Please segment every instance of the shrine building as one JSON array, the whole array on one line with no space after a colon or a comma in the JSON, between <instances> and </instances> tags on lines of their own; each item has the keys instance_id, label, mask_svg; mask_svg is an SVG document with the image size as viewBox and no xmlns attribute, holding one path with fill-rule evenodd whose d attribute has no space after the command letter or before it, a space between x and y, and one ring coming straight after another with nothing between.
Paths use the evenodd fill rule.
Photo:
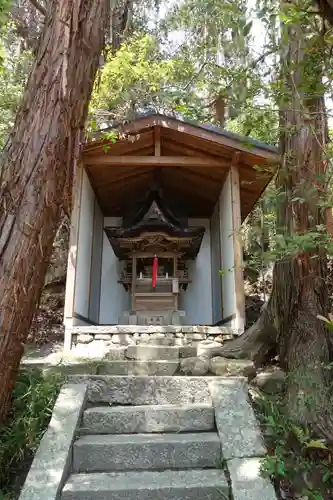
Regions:
<instances>
[{"instance_id":1,"label":"shrine building","mask_svg":"<svg viewBox=\"0 0 333 500\"><path fill-rule=\"evenodd\" d=\"M240 136L212 126L199 126L166 116L149 114L108 131L116 140L106 139L104 133L85 143L80 160L75 167L64 323L66 327L92 325L228 325L240 333L245 329L245 306L242 241L240 231L242 222L251 211L273 176L279 160L276 148L246 137Z\"/></svg>"}]
</instances>

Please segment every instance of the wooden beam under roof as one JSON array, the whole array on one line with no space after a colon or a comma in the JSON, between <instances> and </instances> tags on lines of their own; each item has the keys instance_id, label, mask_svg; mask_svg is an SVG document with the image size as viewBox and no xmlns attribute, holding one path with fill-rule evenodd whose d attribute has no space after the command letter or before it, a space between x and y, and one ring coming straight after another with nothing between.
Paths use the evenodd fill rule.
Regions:
<instances>
[{"instance_id":1,"label":"wooden beam under roof","mask_svg":"<svg viewBox=\"0 0 333 500\"><path fill-rule=\"evenodd\" d=\"M161 156L161 130L159 126L155 126L157 127L154 127L154 155L157 156Z\"/></svg>"},{"instance_id":2,"label":"wooden beam under roof","mask_svg":"<svg viewBox=\"0 0 333 500\"><path fill-rule=\"evenodd\" d=\"M167 155L185 155L197 157L199 156L224 161L229 161L230 164L231 159L226 158L220 155L215 154L210 152L209 153L202 149L199 149L194 146L172 140L169 138L163 138L162 145L162 154Z\"/></svg>"},{"instance_id":3,"label":"wooden beam under roof","mask_svg":"<svg viewBox=\"0 0 333 500\"><path fill-rule=\"evenodd\" d=\"M135 135L129 135L125 138L121 138L117 140L114 144L106 139L92 142L85 144L83 156L93 156L97 154L102 151L107 151L107 153L111 155L113 154L117 155L135 153L139 150L145 148L149 146L153 148L154 139L154 135L153 129L145 130Z\"/></svg>"},{"instance_id":4,"label":"wooden beam under roof","mask_svg":"<svg viewBox=\"0 0 333 500\"><path fill-rule=\"evenodd\" d=\"M227 147L237 151L241 151L277 164L281 159L279 154L273 150L273 148L261 146L260 143L250 139L230 135L222 131L220 131L200 126L193 125L167 116L157 114L140 118L132 122L126 123L119 128L125 133L136 133L146 128L157 126L161 127L163 137L163 129L171 130L179 134L185 134L197 139L206 141L210 143ZM198 143L197 147L201 148Z\"/></svg>"},{"instance_id":5,"label":"wooden beam under roof","mask_svg":"<svg viewBox=\"0 0 333 500\"><path fill-rule=\"evenodd\" d=\"M103 165L106 166L133 166L142 167L149 166L153 167L184 166L209 167L217 167L221 166L221 162L209 158L203 157L173 156L133 156L129 155L115 156L110 156L106 154L93 157L88 157L84 158L85 165L89 165L90 167Z\"/></svg>"}]
</instances>

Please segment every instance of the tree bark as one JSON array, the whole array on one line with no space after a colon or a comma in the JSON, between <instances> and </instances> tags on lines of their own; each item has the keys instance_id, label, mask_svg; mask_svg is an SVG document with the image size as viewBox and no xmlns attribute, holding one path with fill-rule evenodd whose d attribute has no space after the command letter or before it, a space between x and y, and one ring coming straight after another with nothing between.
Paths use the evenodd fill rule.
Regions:
<instances>
[{"instance_id":1,"label":"tree bark","mask_svg":"<svg viewBox=\"0 0 333 500\"><path fill-rule=\"evenodd\" d=\"M296 249L275 263L272 294L264 314L271 319L278 335L266 337L267 327L263 318L238 341L240 348L239 357L248 354L253 360L259 351L268 351L275 339L282 367L288 372L287 403L290 415L298 422L311 425L320 435L333 441L333 423L330 415L331 407L331 371L326 367L332 359L330 334L320 316L328 317L327 268L324 238L320 232L325 223L325 211L319 207L326 188L325 177L326 170L325 151L327 136L327 125L322 83L322 47L319 37L310 34L306 25L291 23L283 27L286 52L281 57L283 88L283 102L281 106L280 141L283 160L277 180L277 188L284 196L278 210L277 224L278 230L283 239L290 237L297 241ZM228 356L228 351L233 357L235 342L221 350L221 354ZM260 328L260 321L266 328Z\"/></svg>"},{"instance_id":2,"label":"tree bark","mask_svg":"<svg viewBox=\"0 0 333 500\"><path fill-rule=\"evenodd\" d=\"M237 359L249 359L253 360L256 367L260 367L277 354L277 331L274 324L271 302L270 300L263 308L260 316L256 322L242 335L230 342L227 342L223 347L219 347L210 351L210 357L216 356L220 356Z\"/></svg>"},{"instance_id":3,"label":"tree bark","mask_svg":"<svg viewBox=\"0 0 333 500\"><path fill-rule=\"evenodd\" d=\"M70 186L83 135L88 106L109 20L109 0L51 0L49 4L42 38L9 143L4 152L0 173L0 397L0 422L4 419L8 410L12 386L14 382L33 315L38 303L52 249L52 243L59 224L65 186Z\"/></svg>"},{"instance_id":4,"label":"tree bark","mask_svg":"<svg viewBox=\"0 0 333 500\"><path fill-rule=\"evenodd\" d=\"M314 0L314 5L319 8L319 11L324 19L330 24L333 25L333 0Z\"/></svg>"},{"instance_id":5,"label":"tree bark","mask_svg":"<svg viewBox=\"0 0 333 500\"><path fill-rule=\"evenodd\" d=\"M287 402L290 415L300 423L312 425L321 435L333 440L333 423L328 413L331 401L330 394L331 372L327 367L331 359L330 334L325 324L318 316L328 317L327 267L324 237L321 231L325 224L325 210L320 206L326 191L326 169L325 154L327 138L327 122L322 83L323 71L323 40L311 33L306 25L297 23L284 26L285 39L288 40L286 54L282 63L282 77L284 81L284 91L287 97L281 109L281 148L283 164L278 177L278 186L285 195L279 209L277 221L280 233L297 238L299 247L294 253L279 261L275 266L272 295L277 326L280 362L288 374Z\"/></svg>"}]
</instances>

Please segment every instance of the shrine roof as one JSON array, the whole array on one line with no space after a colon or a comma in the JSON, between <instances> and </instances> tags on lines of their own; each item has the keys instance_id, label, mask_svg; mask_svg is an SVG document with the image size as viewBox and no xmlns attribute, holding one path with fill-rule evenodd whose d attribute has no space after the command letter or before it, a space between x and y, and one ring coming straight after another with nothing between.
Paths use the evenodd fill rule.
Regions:
<instances>
[{"instance_id":1,"label":"shrine roof","mask_svg":"<svg viewBox=\"0 0 333 500\"><path fill-rule=\"evenodd\" d=\"M129 252L136 250L141 246L158 245L162 250L164 245L170 251L170 247L174 250L181 252L188 258L195 258L200 248L205 228L200 226L194 227L189 227L176 218L161 195L160 190L153 187L149 192L144 204L127 223L122 227L106 227L105 232L115 253L118 258L123 259L128 257Z\"/></svg>"},{"instance_id":2,"label":"shrine roof","mask_svg":"<svg viewBox=\"0 0 333 500\"><path fill-rule=\"evenodd\" d=\"M144 198L152 181L154 169L160 168L165 200L175 198L182 201L189 217L211 217L230 166L235 163L239 168L242 220L248 215L274 175L280 160L278 149L263 142L227 131L211 125L199 124L170 116L152 113L145 113L131 122L115 124L98 132L84 145L82 160L103 212L105 216L122 216L133 202Z\"/></svg>"}]
</instances>

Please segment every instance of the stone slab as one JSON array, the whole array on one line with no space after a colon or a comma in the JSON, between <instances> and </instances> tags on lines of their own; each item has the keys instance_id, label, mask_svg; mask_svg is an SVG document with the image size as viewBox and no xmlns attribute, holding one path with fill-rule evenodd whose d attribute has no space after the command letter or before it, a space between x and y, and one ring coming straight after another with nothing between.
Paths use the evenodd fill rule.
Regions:
<instances>
[{"instance_id":1,"label":"stone slab","mask_svg":"<svg viewBox=\"0 0 333 500\"><path fill-rule=\"evenodd\" d=\"M205 403L211 403L212 400L209 388L209 382L214 380L214 377L155 376L119 376L97 375L71 375L67 377L70 382L83 383L88 383L88 401L95 404L103 403L125 405L166 404L182 404Z\"/></svg>"},{"instance_id":2,"label":"stone slab","mask_svg":"<svg viewBox=\"0 0 333 500\"><path fill-rule=\"evenodd\" d=\"M197 347L197 354L198 356L202 356L213 357L215 353L219 351L222 348L221 343L207 339L200 342Z\"/></svg>"},{"instance_id":3,"label":"stone slab","mask_svg":"<svg viewBox=\"0 0 333 500\"><path fill-rule=\"evenodd\" d=\"M86 344L78 343L74 346L70 352L73 355L77 357L95 359L103 359L107 352L108 348L105 341L99 340L94 340L90 343ZM65 353L67 355L70 353Z\"/></svg>"},{"instance_id":4,"label":"stone slab","mask_svg":"<svg viewBox=\"0 0 333 500\"><path fill-rule=\"evenodd\" d=\"M127 346L123 345L119 345L119 346L114 345L113 347L109 346L105 358L109 360L124 360L127 349Z\"/></svg>"},{"instance_id":5,"label":"stone slab","mask_svg":"<svg viewBox=\"0 0 333 500\"><path fill-rule=\"evenodd\" d=\"M119 375L131 375L164 376L172 376L177 370L180 362L172 360L156 360L152 361L130 360L117 361L103 362L98 368L98 374Z\"/></svg>"},{"instance_id":6,"label":"stone slab","mask_svg":"<svg viewBox=\"0 0 333 500\"><path fill-rule=\"evenodd\" d=\"M126 354L127 358L146 361L151 360L162 360L171 359L175 360L179 358L179 347L175 346L164 346L150 345L148 344L144 345L140 344L142 345L128 346Z\"/></svg>"},{"instance_id":7,"label":"stone slab","mask_svg":"<svg viewBox=\"0 0 333 500\"><path fill-rule=\"evenodd\" d=\"M58 373L64 375L76 374L80 375L89 374L97 374L98 370L98 362L86 361L74 361L72 362L66 362L60 363L56 365L48 364L44 364L42 368L44 373Z\"/></svg>"},{"instance_id":8,"label":"stone slab","mask_svg":"<svg viewBox=\"0 0 333 500\"><path fill-rule=\"evenodd\" d=\"M180 362L180 370L184 375L203 376L207 374L209 369L209 360L205 358L195 357L189 357L187 358L182 358Z\"/></svg>"},{"instance_id":9,"label":"stone slab","mask_svg":"<svg viewBox=\"0 0 333 500\"><path fill-rule=\"evenodd\" d=\"M256 369L252 360L240 359L230 359L219 356L213 357L210 361L210 371L215 374L220 376L225 375L251 377L255 376L256 372Z\"/></svg>"},{"instance_id":10,"label":"stone slab","mask_svg":"<svg viewBox=\"0 0 333 500\"><path fill-rule=\"evenodd\" d=\"M22 361L22 366L27 367L32 367L40 370L46 373L58 373L64 375L97 374L100 360L98 359L74 356L73 353L56 353L55 355L51 355L43 358L27 358Z\"/></svg>"},{"instance_id":11,"label":"stone slab","mask_svg":"<svg viewBox=\"0 0 333 500\"><path fill-rule=\"evenodd\" d=\"M198 356L197 355L197 346L189 345L184 345L179 348L179 354L181 358L185 358Z\"/></svg>"},{"instance_id":12,"label":"stone slab","mask_svg":"<svg viewBox=\"0 0 333 500\"><path fill-rule=\"evenodd\" d=\"M82 343L84 344L92 342L94 340L94 336L92 334L86 333L82 333L77 335L76 340L78 343Z\"/></svg>"},{"instance_id":13,"label":"stone slab","mask_svg":"<svg viewBox=\"0 0 333 500\"><path fill-rule=\"evenodd\" d=\"M273 485L268 479L262 477L260 473L260 465L261 459L256 457L250 458L228 460L227 465L229 471L233 496L233 500L276 500L277 498Z\"/></svg>"},{"instance_id":14,"label":"stone slab","mask_svg":"<svg viewBox=\"0 0 333 500\"><path fill-rule=\"evenodd\" d=\"M221 439L223 455L224 459L251 457L256 457L265 455L266 451L260 429L249 400L247 382L242 378L233 378L221 378L214 380L210 383L210 387L215 413L216 425Z\"/></svg>"},{"instance_id":15,"label":"stone slab","mask_svg":"<svg viewBox=\"0 0 333 500\"><path fill-rule=\"evenodd\" d=\"M172 333L170 334L166 333L165 335L170 335L173 337L156 337L156 334L148 335L148 338L141 338L141 337L136 341L137 345L143 345L150 344L148 345L170 346L185 346L188 344L188 340L184 337L181 338ZM164 334L159 334L162 335Z\"/></svg>"},{"instance_id":16,"label":"stone slab","mask_svg":"<svg viewBox=\"0 0 333 500\"><path fill-rule=\"evenodd\" d=\"M134 345L136 342L134 338L132 333L114 333L112 336L112 343L115 344L124 345L122 346Z\"/></svg>"},{"instance_id":17,"label":"stone slab","mask_svg":"<svg viewBox=\"0 0 333 500\"><path fill-rule=\"evenodd\" d=\"M19 500L57 500L67 477L71 466L71 450L76 431L78 427L85 404L87 391L87 385L73 384L75 385L66 385L62 387L52 413L52 417L47 430L44 435L41 441L30 469L20 494Z\"/></svg>"},{"instance_id":18,"label":"stone slab","mask_svg":"<svg viewBox=\"0 0 333 500\"><path fill-rule=\"evenodd\" d=\"M74 472L113 471L138 470L153 470L215 467L221 460L221 445L219 437L214 431L205 433L165 434L132 434L110 435L89 435L81 437L73 444L73 463L72 467Z\"/></svg>"},{"instance_id":19,"label":"stone slab","mask_svg":"<svg viewBox=\"0 0 333 500\"><path fill-rule=\"evenodd\" d=\"M270 394L276 394L280 393L284 391L286 387L286 380L287 382L286 374L280 369L276 369L272 371L258 373L256 377L252 380L252 384L256 386L264 392Z\"/></svg>"},{"instance_id":20,"label":"stone slab","mask_svg":"<svg viewBox=\"0 0 333 500\"><path fill-rule=\"evenodd\" d=\"M212 405L206 404L199 404L195 405L150 405L138 406L96 407L87 409L84 414L80 433L99 434L115 434L177 432L210 431L214 429L214 411Z\"/></svg>"},{"instance_id":21,"label":"stone slab","mask_svg":"<svg viewBox=\"0 0 333 500\"><path fill-rule=\"evenodd\" d=\"M199 325L189 325L185 326L167 325L164 326L154 325L145 326L141 325L110 325L106 326L100 325L98 326L76 326L70 329L71 333L76 335L83 334L95 335L96 334L112 334L125 333L129 334L140 333L177 333L181 332L185 334L198 334L221 335L237 334L238 331L226 326L217 326L215 327ZM204 338L200 337L199 340Z\"/></svg>"},{"instance_id":22,"label":"stone slab","mask_svg":"<svg viewBox=\"0 0 333 500\"><path fill-rule=\"evenodd\" d=\"M175 471L169 470L160 472L150 471L115 473L80 474L71 476L63 491L62 500L113 500L156 500L160 499L167 500L227 500L229 496L229 487L224 474L222 470L197 470Z\"/></svg>"},{"instance_id":23,"label":"stone slab","mask_svg":"<svg viewBox=\"0 0 333 500\"><path fill-rule=\"evenodd\" d=\"M156 338L155 336L151 336L147 334L148 338L146 337L140 337L137 341L137 345L146 345L167 346L171 346L176 345L175 341L178 340L182 340L175 337L171 338L164 337L160 338Z\"/></svg>"}]
</instances>

